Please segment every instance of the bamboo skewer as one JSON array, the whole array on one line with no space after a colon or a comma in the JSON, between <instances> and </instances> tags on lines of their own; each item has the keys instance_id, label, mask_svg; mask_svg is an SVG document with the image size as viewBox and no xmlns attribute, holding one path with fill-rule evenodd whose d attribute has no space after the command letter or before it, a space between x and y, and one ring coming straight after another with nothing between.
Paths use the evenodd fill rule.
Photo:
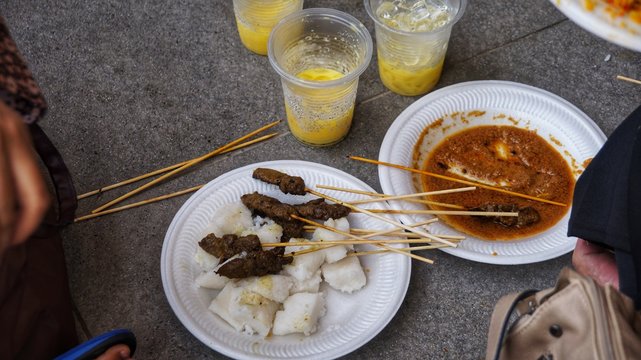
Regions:
<instances>
[{"instance_id":1,"label":"bamboo skewer","mask_svg":"<svg viewBox=\"0 0 641 360\"><path fill-rule=\"evenodd\" d=\"M432 245L412 247L404 248L400 248L399 250L408 252L415 251L428 250L448 247L447 245L439 244L437 245ZM387 253L387 250L371 250L369 251L363 251L355 252L347 254L347 256L362 256L367 255Z\"/></svg>"},{"instance_id":2,"label":"bamboo skewer","mask_svg":"<svg viewBox=\"0 0 641 360\"><path fill-rule=\"evenodd\" d=\"M442 175L422 170L412 168L396 164L379 161L356 156L349 156L350 159L368 163L386 166L408 171L441 179L477 187L485 189L499 192L514 196L559 206L568 206L566 204L529 195L515 192L483 184Z\"/></svg>"},{"instance_id":3,"label":"bamboo skewer","mask_svg":"<svg viewBox=\"0 0 641 360\"><path fill-rule=\"evenodd\" d=\"M387 195L374 192L363 191L359 190L336 187L327 185L316 185L317 188L332 190L340 191L359 194L378 197L381 198L391 195ZM449 204L428 200L423 200L408 198L403 200L408 202L424 204L433 205L449 208L464 210L465 208L459 205ZM384 201L388 199L379 200L375 199L365 199L363 200L357 200L360 201L366 202ZM355 204L355 202L350 202L351 204Z\"/></svg>"},{"instance_id":4,"label":"bamboo skewer","mask_svg":"<svg viewBox=\"0 0 641 360\"><path fill-rule=\"evenodd\" d=\"M433 260L429 259L416 255L406 252L401 251L395 248L389 247L380 243L380 241L374 245L395 253L399 253L412 258L429 264L434 264ZM367 241L361 237L355 236L337 229L327 226L323 224L318 224L318 226L326 229L358 240L362 240ZM317 224L310 220L300 217L296 215L291 215L291 217L309 224ZM307 192L310 192L308 188Z\"/></svg>"},{"instance_id":5,"label":"bamboo skewer","mask_svg":"<svg viewBox=\"0 0 641 360\"><path fill-rule=\"evenodd\" d=\"M385 235L392 236L404 236L409 239L420 238L420 236L412 233L404 232L392 232ZM464 240L466 236L456 235L439 234L438 236L445 239L456 240ZM350 231L357 235L366 235L372 233L372 230L360 229L351 229Z\"/></svg>"},{"instance_id":6,"label":"bamboo skewer","mask_svg":"<svg viewBox=\"0 0 641 360\"><path fill-rule=\"evenodd\" d=\"M331 201L335 203L340 204L349 208L355 211L363 213L380 220L391 224L422 236L428 238L435 240L453 247L456 247L457 245L449 241L427 233L423 231L416 229L385 217L371 212L346 203L342 201L329 196L310 189L306 189L307 192L317 196Z\"/></svg>"},{"instance_id":7,"label":"bamboo skewer","mask_svg":"<svg viewBox=\"0 0 641 360\"><path fill-rule=\"evenodd\" d=\"M635 79L620 75L617 75L616 79L619 80L626 81L632 83L641 85L641 81L636 79Z\"/></svg>"},{"instance_id":8,"label":"bamboo skewer","mask_svg":"<svg viewBox=\"0 0 641 360\"><path fill-rule=\"evenodd\" d=\"M417 210L379 209L366 209L373 213L398 214L418 214L441 215L450 215L473 216L496 216L517 217L519 212L496 212L474 211L441 210Z\"/></svg>"},{"instance_id":9,"label":"bamboo skewer","mask_svg":"<svg viewBox=\"0 0 641 360\"><path fill-rule=\"evenodd\" d=\"M403 230L404 229L396 227L388 230L383 230L379 231L359 229L355 228L351 228L350 231L359 231L362 233L367 231L367 234L372 234L366 236L368 237L375 236L386 235ZM408 226L414 227L418 227L428 225L435 222L437 222L440 220L437 218L432 218L427 220L416 223L411 224ZM310 230L313 231L319 227L317 223L313 225L305 225L302 227L306 230ZM401 233L407 235L411 235L413 234L407 233Z\"/></svg>"},{"instance_id":10,"label":"bamboo skewer","mask_svg":"<svg viewBox=\"0 0 641 360\"><path fill-rule=\"evenodd\" d=\"M439 206L441 207L455 209L460 210L464 210L465 208L464 206L451 204L438 202L429 200L408 199L406 199L403 201L422 204Z\"/></svg>"},{"instance_id":11,"label":"bamboo skewer","mask_svg":"<svg viewBox=\"0 0 641 360\"><path fill-rule=\"evenodd\" d=\"M74 222L80 222L86 220L117 212L140 206L171 198L182 195L192 192L197 191L205 185L199 185L194 187L169 194L160 196L134 203L92 214L85 215L74 219Z\"/></svg>"},{"instance_id":12,"label":"bamboo skewer","mask_svg":"<svg viewBox=\"0 0 641 360\"><path fill-rule=\"evenodd\" d=\"M294 242L264 243L261 244L262 247L276 247L299 246L322 247L329 247L337 245L355 245L368 244L370 245L382 243L397 244L418 244L433 243L433 240L425 238L415 239L380 239L368 240L363 237L355 237L352 233L349 237L362 238L362 240L331 240L326 241L320 240L316 241ZM334 231L331 228L327 230Z\"/></svg>"},{"instance_id":13,"label":"bamboo skewer","mask_svg":"<svg viewBox=\"0 0 641 360\"><path fill-rule=\"evenodd\" d=\"M93 210L92 213L97 213L149 188L154 185L186 169L212 157L234 146L255 135L280 123L282 121L278 120L251 132L233 141L228 143L209 153L195 159L191 160L182 166L171 171L115 199Z\"/></svg>"},{"instance_id":14,"label":"bamboo skewer","mask_svg":"<svg viewBox=\"0 0 641 360\"><path fill-rule=\"evenodd\" d=\"M79 200L98 194L129 184L178 168L195 159L192 159L160 169L138 176L98 189L80 195L76 198ZM237 150L271 138L279 134L277 133L272 133L246 142L245 142L223 151L219 154L223 154Z\"/></svg>"},{"instance_id":15,"label":"bamboo skewer","mask_svg":"<svg viewBox=\"0 0 641 360\"><path fill-rule=\"evenodd\" d=\"M413 198L414 197L418 197L436 195L455 193L475 190L477 187L466 187L462 188L459 188L443 190L434 191L418 193L413 194L397 195L383 195L378 198L372 199L367 199L352 201L349 203L354 205L359 204L374 202L392 200Z\"/></svg>"}]
</instances>

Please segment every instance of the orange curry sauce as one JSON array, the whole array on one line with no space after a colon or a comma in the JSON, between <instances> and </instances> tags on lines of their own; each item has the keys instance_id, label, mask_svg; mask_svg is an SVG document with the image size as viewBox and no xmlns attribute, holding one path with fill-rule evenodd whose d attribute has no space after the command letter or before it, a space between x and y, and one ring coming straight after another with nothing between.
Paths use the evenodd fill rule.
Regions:
<instances>
[{"instance_id":1,"label":"orange curry sauce","mask_svg":"<svg viewBox=\"0 0 641 360\"><path fill-rule=\"evenodd\" d=\"M509 240L527 237L546 230L558 222L568 211L572 196L575 180L571 169L561 155L549 144L534 132L511 126L479 126L456 133L444 139L430 152L422 168L427 171L504 188L512 191L568 204L564 207L525 199L479 188L474 191L432 196L428 200L460 205L470 210L488 204L516 204L519 208L530 206L540 213L540 222L520 228L502 226L482 217L462 216L438 216L445 222L457 230L486 240ZM421 181L424 191L430 191L460 187L464 185L423 175ZM437 206L430 206L437 210L448 210Z\"/></svg>"}]
</instances>

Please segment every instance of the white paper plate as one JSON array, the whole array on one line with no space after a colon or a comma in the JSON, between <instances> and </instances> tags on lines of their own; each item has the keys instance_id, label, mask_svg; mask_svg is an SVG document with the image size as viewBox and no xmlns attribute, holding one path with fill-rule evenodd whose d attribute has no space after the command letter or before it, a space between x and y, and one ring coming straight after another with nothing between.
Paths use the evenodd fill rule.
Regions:
<instances>
[{"instance_id":1,"label":"white paper plate","mask_svg":"<svg viewBox=\"0 0 641 360\"><path fill-rule=\"evenodd\" d=\"M596 6L592 11L588 11L583 4L584 0L550 0L559 10L571 20L584 29L608 41L635 51L641 51L641 25L634 22L627 16L612 16L608 9L609 5L603 0L594 0Z\"/></svg>"},{"instance_id":2,"label":"white paper plate","mask_svg":"<svg viewBox=\"0 0 641 360\"><path fill-rule=\"evenodd\" d=\"M513 125L534 130L545 139L552 139L551 143L574 168L579 168L586 159L593 157L603 144L606 137L594 122L576 107L558 96L534 87L506 81L476 81L454 85L432 92L415 102L399 115L386 134L380 150L379 160L412 167L412 154L414 146L424 128L439 119L443 118L442 132L432 131L431 145L435 145L444 137L468 127L482 125ZM513 241L485 241L469 236L457 249L443 249L453 255L476 261L495 264L520 264L537 262L563 255L573 249L577 239L566 237L569 213L552 228L541 234L525 239ZM382 188L388 194L410 194L418 191L413 184L411 172L380 166L379 175ZM450 227L440 222L429 226L433 233L456 234ZM455 120L445 115L457 112L465 114L475 111L485 111L483 116L465 116L465 121ZM397 201L392 203L392 208L420 209L420 205ZM402 221L412 223L420 221L422 216L400 216ZM507 116L502 118L496 118L501 115Z\"/></svg>"},{"instance_id":3,"label":"white paper plate","mask_svg":"<svg viewBox=\"0 0 641 360\"><path fill-rule=\"evenodd\" d=\"M212 181L188 199L173 219L165 237L161 258L161 275L166 296L177 317L190 332L209 347L228 356L246 359L332 359L346 354L365 344L383 329L393 317L403 301L409 283L411 267L410 259L401 255L391 254L359 257L367 275L367 286L352 294L344 294L330 288L324 283L320 290L326 292L327 314L320 319L318 332L307 337L301 335L275 336L266 339L259 336L250 336L237 332L223 320L206 309L217 292L196 288L194 280L201 270L192 258L203 232L216 210L228 203L239 202L241 195L257 191L289 203L299 203L311 200L312 196L296 196L283 194L274 186L252 179L251 174L256 167L271 168L302 177L310 189L318 184L372 191L371 187L351 175L327 166L303 161L285 160L252 164L227 173ZM363 215L350 214L348 218L352 227L375 229L387 229L390 225ZM319 190L328 195L348 201L364 198L360 195L324 190ZM370 205L382 209L385 205L377 203Z\"/></svg>"}]
</instances>

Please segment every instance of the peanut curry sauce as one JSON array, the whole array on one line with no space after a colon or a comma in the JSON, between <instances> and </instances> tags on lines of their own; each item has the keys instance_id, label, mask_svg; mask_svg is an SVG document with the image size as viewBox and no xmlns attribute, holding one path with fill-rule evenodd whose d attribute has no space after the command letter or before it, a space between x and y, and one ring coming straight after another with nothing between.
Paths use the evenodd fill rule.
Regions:
<instances>
[{"instance_id":1,"label":"peanut curry sauce","mask_svg":"<svg viewBox=\"0 0 641 360\"><path fill-rule=\"evenodd\" d=\"M456 133L446 138L431 151L423 165L424 170L444 175L482 183L567 204L571 203L574 184L573 172L561 155L549 144L534 132L511 126L479 126ZM524 226L508 227L492 221L490 218L477 216L440 216L443 221L458 230L483 239L494 240L508 240L527 237L546 230L559 221L568 212L569 206L563 207L520 198L485 189L478 189L474 191L434 196L428 200L460 205L468 209L487 207L488 204L515 205L519 208L529 207L535 209L541 217L535 223ZM424 191L429 191L453 188L462 186L453 182L423 175L421 181ZM446 209L438 206L431 206L435 210Z\"/></svg>"}]
</instances>

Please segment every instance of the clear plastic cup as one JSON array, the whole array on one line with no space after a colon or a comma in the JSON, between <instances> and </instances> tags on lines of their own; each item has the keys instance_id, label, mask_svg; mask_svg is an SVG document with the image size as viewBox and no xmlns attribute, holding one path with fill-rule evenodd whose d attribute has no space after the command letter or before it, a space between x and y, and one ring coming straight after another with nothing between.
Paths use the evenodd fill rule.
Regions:
<instances>
[{"instance_id":1,"label":"clear plastic cup","mask_svg":"<svg viewBox=\"0 0 641 360\"><path fill-rule=\"evenodd\" d=\"M245 47L255 53L262 55L267 55L267 45L270 32L277 23L286 16L303 8L303 0L233 0L233 4L237 27L241 41Z\"/></svg>"},{"instance_id":2,"label":"clear plastic cup","mask_svg":"<svg viewBox=\"0 0 641 360\"><path fill-rule=\"evenodd\" d=\"M292 133L299 141L312 146L325 146L334 144L342 140L347 134L351 126L359 77L368 66L373 52L372 39L367 29L355 18L338 10L317 8L303 10L286 17L274 28L269 39L268 55L270 63L281 78L285 101L285 108L289 127Z\"/></svg>"},{"instance_id":3,"label":"clear plastic cup","mask_svg":"<svg viewBox=\"0 0 641 360\"><path fill-rule=\"evenodd\" d=\"M384 85L390 90L400 95L413 96L424 94L433 89L440 77L452 27L462 17L468 0L364 0L366 10L375 23L379 75Z\"/></svg>"}]
</instances>

